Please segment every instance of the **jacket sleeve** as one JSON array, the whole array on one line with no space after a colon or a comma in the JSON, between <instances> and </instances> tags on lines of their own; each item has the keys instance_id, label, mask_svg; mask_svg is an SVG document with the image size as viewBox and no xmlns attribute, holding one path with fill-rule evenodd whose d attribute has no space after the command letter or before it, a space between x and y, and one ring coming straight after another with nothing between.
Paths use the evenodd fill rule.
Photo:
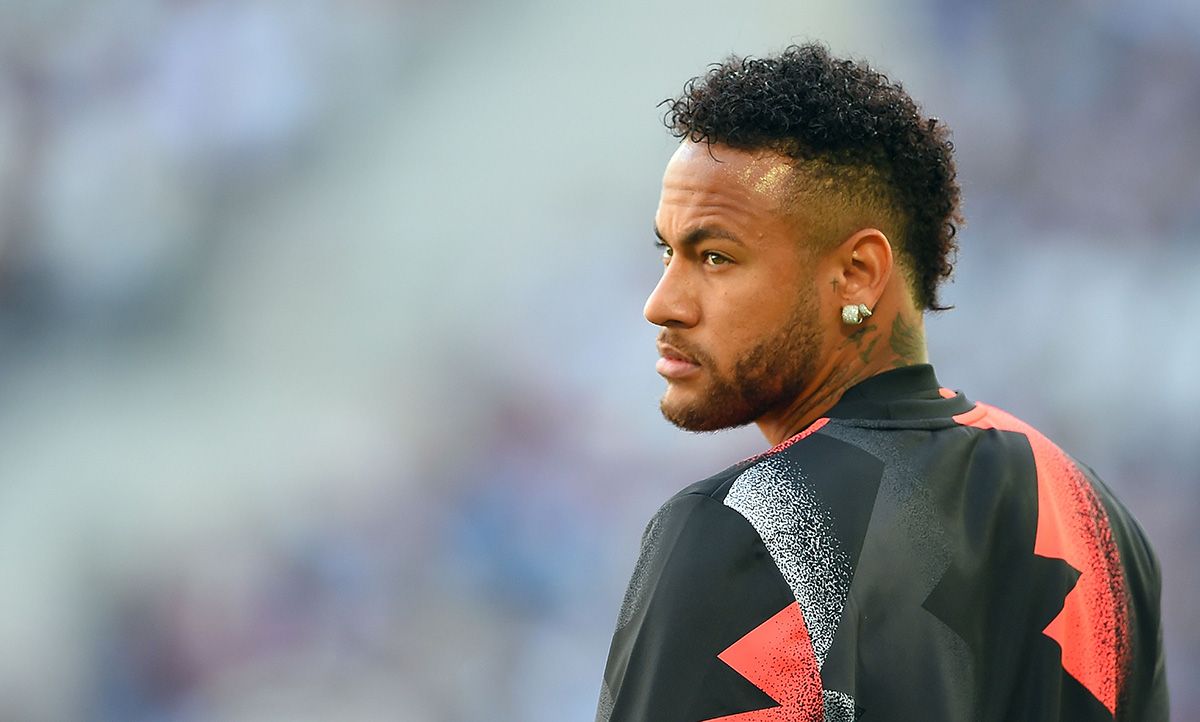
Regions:
<instances>
[{"instance_id":1,"label":"jacket sleeve","mask_svg":"<svg viewBox=\"0 0 1200 722\"><path fill-rule=\"evenodd\" d=\"M1161 614L1161 570L1159 562L1141 527L1122 509L1114 530L1122 541L1121 552L1130 601L1131 633L1128 668L1129 675L1118 711L1118 720L1165 721L1170 718Z\"/></svg>"},{"instance_id":2,"label":"jacket sleeve","mask_svg":"<svg viewBox=\"0 0 1200 722\"><path fill-rule=\"evenodd\" d=\"M654 516L643 535L642 548L619 615L604 677L597 722L698 722L778 706L781 702L764 690L762 657L774 643L791 646L807 635L788 618L787 609L795 604L793 593L780 574L754 527L740 514L705 494L693 493L675 496ZM820 679L815 676L815 689L806 690L820 699Z\"/></svg>"}]
</instances>

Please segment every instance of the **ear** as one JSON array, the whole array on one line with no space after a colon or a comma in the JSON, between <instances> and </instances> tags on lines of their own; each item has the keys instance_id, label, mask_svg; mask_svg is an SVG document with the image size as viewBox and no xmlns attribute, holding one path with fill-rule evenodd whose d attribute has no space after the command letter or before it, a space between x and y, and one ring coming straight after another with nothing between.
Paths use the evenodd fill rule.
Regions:
<instances>
[{"instance_id":1,"label":"ear","mask_svg":"<svg viewBox=\"0 0 1200 722\"><path fill-rule=\"evenodd\" d=\"M894 270L894 260L891 244L882 231L874 228L866 228L856 232L832 250L830 257L836 300L839 305L852 304L863 304L873 310L882 296Z\"/></svg>"}]
</instances>

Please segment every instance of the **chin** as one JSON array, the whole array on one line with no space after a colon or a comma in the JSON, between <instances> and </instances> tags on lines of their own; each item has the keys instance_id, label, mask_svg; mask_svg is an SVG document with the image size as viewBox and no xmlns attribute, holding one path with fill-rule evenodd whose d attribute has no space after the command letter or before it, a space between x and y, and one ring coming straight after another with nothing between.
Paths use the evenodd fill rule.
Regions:
<instances>
[{"instance_id":1,"label":"chin","mask_svg":"<svg viewBox=\"0 0 1200 722\"><path fill-rule=\"evenodd\" d=\"M660 402L660 411L665 419L680 429L695 432L711 432L743 426L754 420L754 416L749 410L721 403L710 396L697 394L698 398L680 399L679 394L675 394L669 389Z\"/></svg>"}]
</instances>

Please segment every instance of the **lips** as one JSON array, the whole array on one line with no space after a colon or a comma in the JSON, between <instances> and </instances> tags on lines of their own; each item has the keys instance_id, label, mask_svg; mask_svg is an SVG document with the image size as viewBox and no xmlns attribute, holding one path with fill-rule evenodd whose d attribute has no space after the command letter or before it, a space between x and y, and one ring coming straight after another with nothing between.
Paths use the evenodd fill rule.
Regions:
<instances>
[{"instance_id":1,"label":"lips","mask_svg":"<svg viewBox=\"0 0 1200 722\"><path fill-rule=\"evenodd\" d=\"M670 380L681 379L697 374L701 365L686 354L669 344L659 342L658 347L660 357L656 364L656 371L661 375Z\"/></svg>"}]
</instances>

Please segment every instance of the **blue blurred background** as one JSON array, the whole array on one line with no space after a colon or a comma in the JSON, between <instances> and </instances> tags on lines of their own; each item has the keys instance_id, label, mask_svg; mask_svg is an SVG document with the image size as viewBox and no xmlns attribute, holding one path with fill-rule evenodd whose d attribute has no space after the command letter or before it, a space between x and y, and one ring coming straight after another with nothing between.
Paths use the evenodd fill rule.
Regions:
<instances>
[{"instance_id":1,"label":"blue blurred background","mask_svg":"<svg viewBox=\"0 0 1200 722\"><path fill-rule=\"evenodd\" d=\"M592 719L610 635L644 522L673 491L765 447L754 429L696 438L660 420L653 332L640 310L661 269L650 230L662 169L674 146L655 105L728 52L762 54L809 38L875 62L954 129L968 216L956 280L943 294L957 309L929 320L930 351L944 383L1021 415L1099 471L1142 522L1162 558L1166 633L1175 720L1200 719L1200 533L1200 323L1200 5L1185 0L612 2L369 0L0 1L0 712L3 722L318 721L557 722Z\"/></svg>"}]
</instances>

